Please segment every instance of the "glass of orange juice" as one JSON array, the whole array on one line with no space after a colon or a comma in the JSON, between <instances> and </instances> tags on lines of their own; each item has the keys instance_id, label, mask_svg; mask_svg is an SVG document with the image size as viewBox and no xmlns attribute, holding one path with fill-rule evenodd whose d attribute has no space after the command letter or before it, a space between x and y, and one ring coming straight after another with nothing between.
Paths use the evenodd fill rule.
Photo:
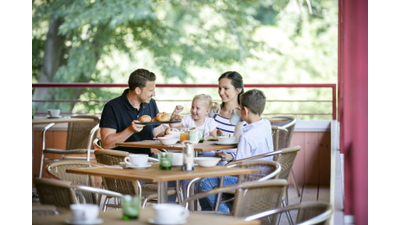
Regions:
<instances>
[{"instance_id":1,"label":"glass of orange juice","mask_svg":"<svg viewBox=\"0 0 400 225\"><path fill-rule=\"evenodd\" d=\"M188 129L186 128L181 128L180 131L180 142L183 143L183 141L188 140L189 140Z\"/></svg>"}]
</instances>

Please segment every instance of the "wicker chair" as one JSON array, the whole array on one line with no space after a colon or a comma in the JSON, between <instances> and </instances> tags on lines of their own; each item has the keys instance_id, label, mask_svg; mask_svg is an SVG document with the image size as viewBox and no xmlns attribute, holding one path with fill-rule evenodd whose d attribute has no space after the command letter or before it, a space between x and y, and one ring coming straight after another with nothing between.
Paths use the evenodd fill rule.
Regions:
<instances>
[{"instance_id":1,"label":"wicker chair","mask_svg":"<svg viewBox=\"0 0 400 225\"><path fill-rule=\"evenodd\" d=\"M184 203L188 209L189 202L203 198L212 195L235 191L234 197L235 199L232 210L229 215L236 217L245 217L271 209L280 207L282 197L287 186L287 181L283 179L272 179L274 180L257 181L253 181L245 182L240 184L218 188L209 191L196 194L184 200ZM214 211L196 211L196 213L217 213Z\"/></svg>"},{"instance_id":2,"label":"wicker chair","mask_svg":"<svg viewBox=\"0 0 400 225\"><path fill-rule=\"evenodd\" d=\"M278 179L283 179L288 180L289 175L298 152L301 148L300 146L295 146L287 148L286 148L272 152L251 157L242 159L240 160L233 161L226 166L228 166L232 165L239 164L243 161L250 160L259 159L267 157L273 156L276 162L280 163L281 167L281 171L277 176ZM284 205L288 205L286 201L288 196L286 189L286 197L283 201Z\"/></svg>"},{"instance_id":3,"label":"wicker chair","mask_svg":"<svg viewBox=\"0 0 400 225\"><path fill-rule=\"evenodd\" d=\"M64 208L60 208L53 205L45 205L37 204L39 205L34 204L36 205L32 205L32 217L39 217L43 216L56 215L63 214L68 212L70 211Z\"/></svg>"},{"instance_id":4,"label":"wicker chair","mask_svg":"<svg viewBox=\"0 0 400 225\"><path fill-rule=\"evenodd\" d=\"M71 204L85 204L86 200L82 192L89 192L100 195L105 195L120 198L124 196L122 194L107 190L98 188L75 184L72 182L46 178L34 178L33 181L38 194L40 203L43 205L53 205L56 207L60 207L65 209L69 209Z\"/></svg>"},{"instance_id":5,"label":"wicker chair","mask_svg":"<svg viewBox=\"0 0 400 225\"><path fill-rule=\"evenodd\" d=\"M78 168L97 167L101 165L94 164L90 162L81 160L63 160L61 161L51 163L46 166L46 172L50 178L67 181L71 181L75 184L93 187L95 187L95 181L93 176L70 173L67 173L65 169ZM88 192L83 192L84 196L87 201L85 202L98 204L99 202L98 196Z\"/></svg>"},{"instance_id":6,"label":"wicker chair","mask_svg":"<svg viewBox=\"0 0 400 225\"><path fill-rule=\"evenodd\" d=\"M273 122L271 122L272 128L274 146L274 150L279 150L281 149L290 147L294 130L297 120L295 117L291 116L280 116L278 117L271 117L274 119L279 119L279 121ZM293 180L293 183L297 192L298 196L300 196L300 191L293 171L291 168L290 174Z\"/></svg>"},{"instance_id":7,"label":"wicker chair","mask_svg":"<svg viewBox=\"0 0 400 225\"><path fill-rule=\"evenodd\" d=\"M54 124L54 123L47 125L42 131L42 148L41 163L40 168L39 177L42 177L43 167L44 161L59 161L59 159L52 159L44 158L44 154L58 154L62 156L61 159L84 159L90 162L90 155L93 151L92 150L92 143L94 136L96 132L99 128L99 119L97 116L87 115L81 115L77 116L72 116L72 118L89 118L93 119L93 122L78 122L68 123L67 136L66 148L62 149L46 148L46 133ZM86 154L86 157L67 157L63 155L69 155L70 154Z\"/></svg>"},{"instance_id":8,"label":"wicker chair","mask_svg":"<svg viewBox=\"0 0 400 225\"><path fill-rule=\"evenodd\" d=\"M142 206L145 207L148 202L154 202L157 198L157 193L158 189L157 184L142 184L141 185L139 181L135 181L104 177L102 179L104 188L117 192L125 194L135 195L139 195L143 197L143 201ZM124 158L129 155L129 152L122 151L116 150L96 150L94 152L97 162L106 165L119 165L120 162L124 162ZM175 188L170 188L168 191L168 195L175 195L177 192ZM106 198L106 205L109 199L110 198Z\"/></svg>"},{"instance_id":9,"label":"wicker chair","mask_svg":"<svg viewBox=\"0 0 400 225\"><path fill-rule=\"evenodd\" d=\"M238 184L246 182L258 180L258 181L262 181L276 178L281 171L281 165L277 162L272 161L268 160L244 160L234 164L227 164L226 167L240 167L253 169L257 169L261 172L257 173L254 173L240 176L241 180L238 180ZM190 181L187 186L186 197L188 198L195 193L195 189L196 185L194 184L198 184L203 178L195 178ZM218 211L219 206L222 200L221 201L222 193L218 194L215 211ZM223 187L224 183L223 184L224 179L221 176L221 181L219 187ZM231 201L235 198L231 198L223 201L224 202ZM226 192L229 194L235 194L232 190L231 192ZM195 205L191 204L190 205L191 208L195 208Z\"/></svg>"},{"instance_id":10,"label":"wicker chair","mask_svg":"<svg viewBox=\"0 0 400 225\"><path fill-rule=\"evenodd\" d=\"M270 220L276 218L270 218L270 216L275 216L284 212L298 211L297 212L296 224L299 225L329 224L328 222L332 215L333 211L331 204L324 202L302 202L302 203L274 209L267 210L263 212L252 215L245 218L245 221L250 221L260 219L262 219L265 225L276 224Z\"/></svg>"}]
</instances>

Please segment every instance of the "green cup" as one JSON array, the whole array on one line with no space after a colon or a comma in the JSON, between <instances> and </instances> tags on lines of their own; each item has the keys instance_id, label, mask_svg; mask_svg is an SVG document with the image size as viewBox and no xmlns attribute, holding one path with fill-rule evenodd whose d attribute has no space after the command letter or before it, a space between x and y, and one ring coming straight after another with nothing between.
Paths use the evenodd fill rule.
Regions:
<instances>
[{"instance_id":1,"label":"green cup","mask_svg":"<svg viewBox=\"0 0 400 225\"><path fill-rule=\"evenodd\" d=\"M173 155L174 154L170 153L160 152L162 153L158 153L159 165L159 169L162 170L171 170L172 164Z\"/></svg>"},{"instance_id":2,"label":"green cup","mask_svg":"<svg viewBox=\"0 0 400 225\"><path fill-rule=\"evenodd\" d=\"M137 220L139 217L141 206L141 198L138 196L125 195L125 196L121 198L121 202L123 215L123 220Z\"/></svg>"}]
</instances>

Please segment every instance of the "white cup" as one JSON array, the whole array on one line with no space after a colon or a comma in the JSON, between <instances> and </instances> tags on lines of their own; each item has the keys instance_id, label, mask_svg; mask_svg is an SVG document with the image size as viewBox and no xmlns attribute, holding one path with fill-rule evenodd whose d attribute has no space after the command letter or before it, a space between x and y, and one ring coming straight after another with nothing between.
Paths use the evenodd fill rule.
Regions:
<instances>
[{"instance_id":1,"label":"white cup","mask_svg":"<svg viewBox=\"0 0 400 225\"><path fill-rule=\"evenodd\" d=\"M92 221L98 219L99 209L98 205L94 204L71 204L70 207L72 214L72 219L75 221Z\"/></svg>"},{"instance_id":2,"label":"white cup","mask_svg":"<svg viewBox=\"0 0 400 225\"><path fill-rule=\"evenodd\" d=\"M189 139L190 143L195 144L197 144L201 138L203 134L201 133L203 132L199 132L201 131L196 129L194 130L190 130L188 131Z\"/></svg>"},{"instance_id":3,"label":"white cup","mask_svg":"<svg viewBox=\"0 0 400 225\"><path fill-rule=\"evenodd\" d=\"M238 124L242 119L241 117L241 113L239 109L233 109L232 112L230 119L230 123L234 125Z\"/></svg>"},{"instance_id":4,"label":"white cup","mask_svg":"<svg viewBox=\"0 0 400 225\"><path fill-rule=\"evenodd\" d=\"M140 166L142 167L147 165L148 159L148 155L146 154L131 154L124 158L124 161L128 164L135 166Z\"/></svg>"},{"instance_id":5,"label":"white cup","mask_svg":"<svg viewBox=\"0 0 400 225\"><path fill-rule=\"evenodd\" d=\"M172 159L172 166L182 166L183 164L183 153L171 153L173 154Z\"/></svg>"},{"instance_id":6,"label":"white cup","mask_svg":"<svg viewBox=\"0 0 400 225\"><path fill-rule=\"evenodd\" d=\"M154 204L152 205L154 210L155 210L155 222L157 223L166 224L170 224L179 223L185 220L189 216L189 212L186 208L182 206L177 204L167 203L162 203L160 204Z\"/></svg>"},{"instance_id":7,"label":"white cup","mask_svg":"<svg viewBox=\"0 0 400 225\"><path fill-rule=\"evenodd\" d=\"M59 117L60 115L60 109L48 109L48 115L51 117Z\"/></svg>"}]
</instances>

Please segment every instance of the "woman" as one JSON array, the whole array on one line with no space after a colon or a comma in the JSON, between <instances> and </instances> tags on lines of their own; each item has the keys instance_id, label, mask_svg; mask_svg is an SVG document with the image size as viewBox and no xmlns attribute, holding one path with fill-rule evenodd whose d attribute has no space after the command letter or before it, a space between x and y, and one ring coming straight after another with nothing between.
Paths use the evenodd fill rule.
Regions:
<instances>
[{"instance_id":1,"label":"woman","mask_svg":"<svg viewBox=\"0 0 400 225\"><path fill-rule=\"evenodd\" d=\"M213 116L217 124L217 129L222 131L223 136L234 135L235 125L231 124L229 120L231 116L233 109L239 108L240 96L244 93L244 89L243 78L238 72L234 71L227 71L220 76L218 80L218 93L222 101L220 113ZM232 158L235 158L236 149L223 150L232 155ZM224 165L228 162L222 156L222 160L217 165ZM215 153L219 156L218 152Z\"/></svg>"},{"instance_id":2,"label":"woman","mask_svg":"<svg viewBox=\"0 0 400 225\"><path fill-rule=\"evenodd\" d=\"M218 123L217 128L222 131L224 136L229 136L229 134L233 135L235 126L229 122L233 109L238 108L240 101L240 95L244 93L243 80L242 76L238 72L234 71L229 71L224 73L219 77L218 82L219 82L218 87L218 93L222 101L221 108L220 112L214 116L216 122Z\"/></svg>"}]
</instances>

